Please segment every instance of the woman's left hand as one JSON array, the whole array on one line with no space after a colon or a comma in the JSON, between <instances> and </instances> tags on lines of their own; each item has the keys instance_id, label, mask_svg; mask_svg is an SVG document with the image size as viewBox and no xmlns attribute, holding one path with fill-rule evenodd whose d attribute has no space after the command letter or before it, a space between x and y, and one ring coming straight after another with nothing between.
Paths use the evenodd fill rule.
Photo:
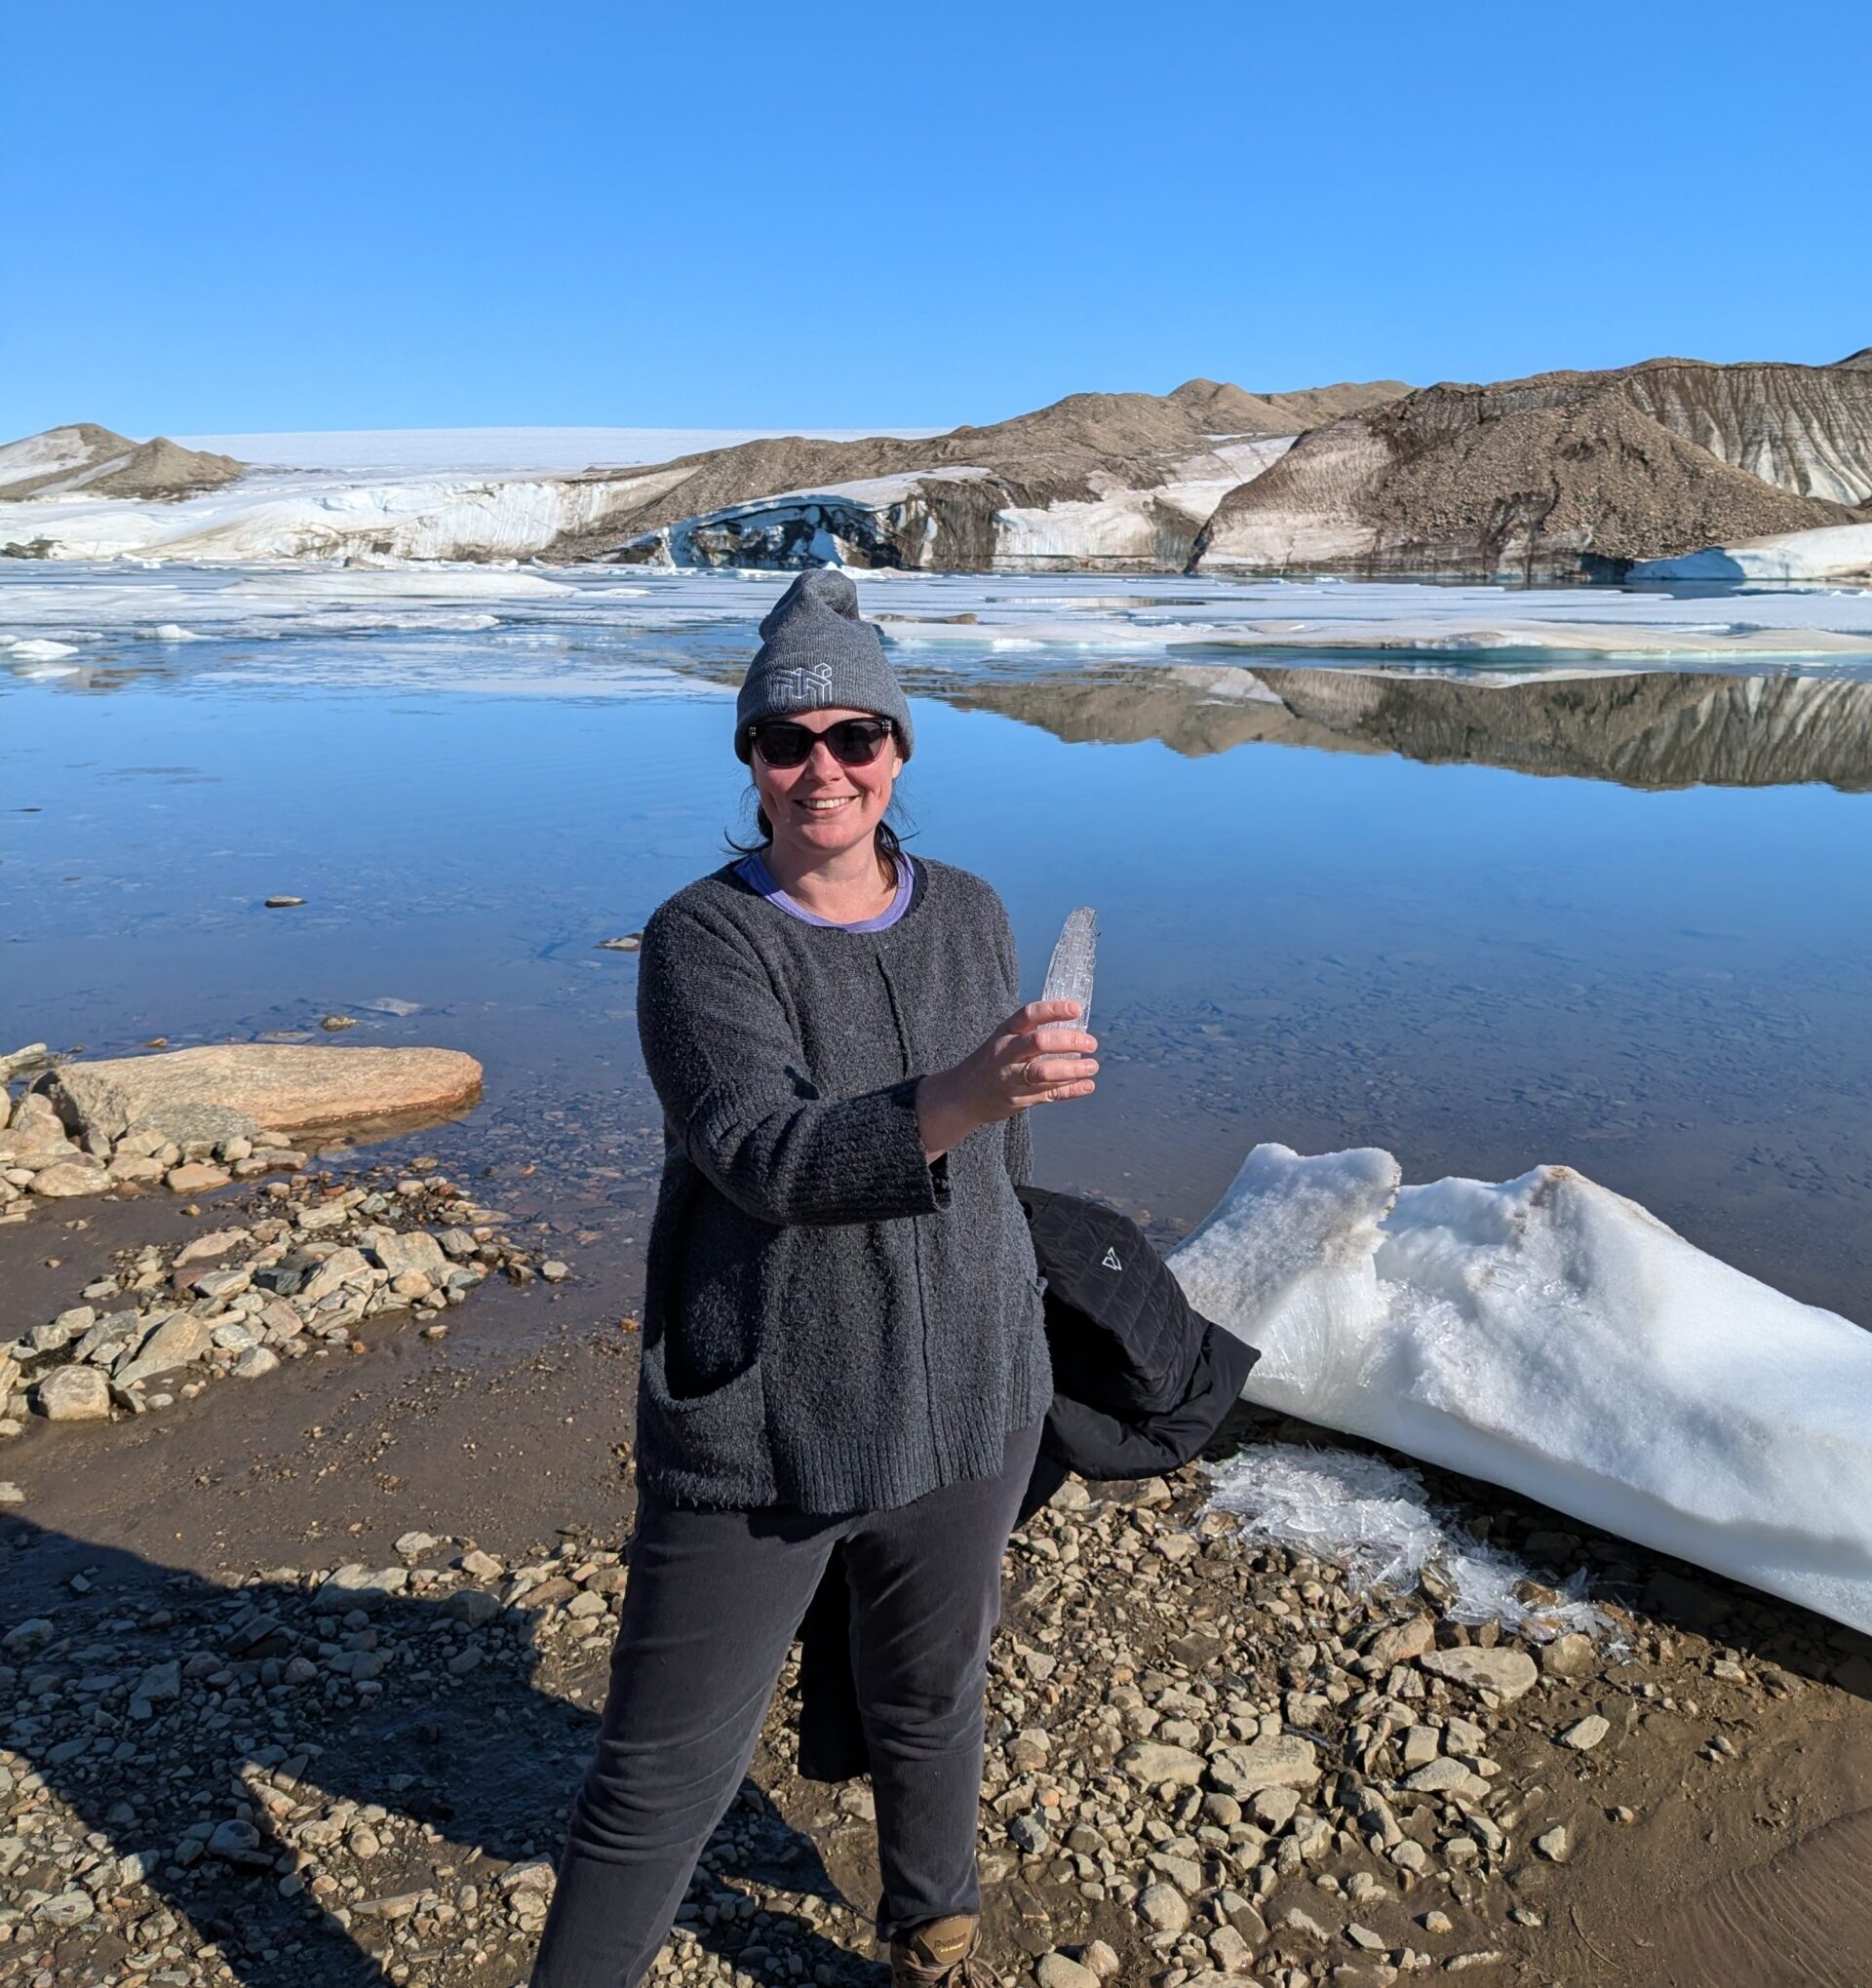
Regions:
<instances>
[{"instance_id":1,"label":"woman's left hand","mask_svg":"<svg viewBox=\"0 0 1872 1988\"><path fill-rule=\"evenodd\" d=\"M1086 1033L1060 1025L1073 1022L1081 1011L1074 1001L1026 1003L961 1063L922 1078L916 1094L917 1116L926 1154L933 1160L980 1126L1004 1120L1036 1104L1064 1102L1095 1091L1097 1038Z\"/></svg>"}]
</instances>

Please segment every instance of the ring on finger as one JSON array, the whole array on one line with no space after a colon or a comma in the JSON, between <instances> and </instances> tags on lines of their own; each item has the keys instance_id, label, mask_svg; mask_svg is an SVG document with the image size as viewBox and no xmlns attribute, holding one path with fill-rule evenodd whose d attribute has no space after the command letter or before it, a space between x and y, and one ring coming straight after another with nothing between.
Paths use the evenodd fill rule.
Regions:
<instances>
[{"instance_id":1,"label":"ring on finger","mask_svg":"<svg viewBox=\"0 0 1872 1988\"><path fill-rule=\"evenodd\" d=\"M1034 1066L1037 1058L1030 1057L1023 1063L1022 1073L1025 1081L1031 1086L1034 1085L1037 1081L1034 1072Z\"/></svg>"}]
</instances>

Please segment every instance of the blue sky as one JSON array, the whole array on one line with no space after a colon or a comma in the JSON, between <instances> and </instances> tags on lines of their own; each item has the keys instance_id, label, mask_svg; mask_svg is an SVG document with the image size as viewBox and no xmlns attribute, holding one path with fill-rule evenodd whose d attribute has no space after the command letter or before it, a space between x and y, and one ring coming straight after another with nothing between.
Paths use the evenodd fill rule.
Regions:
<instances>
[{"instance_id":1,"label":"blue sky","mask_svg":"<svg viewBox=\"0 0 1872 1988\"><path fill-rule=\"evenodd\" d=\"M785 426L989 421L1084 388L1165 390L1198 372L1270 390L1349 377L1484 378L1667 354L1827 360L1872 341L1872 148L1865 139L1872 9L1862 4L1483 6L1001 5L838 10L335 0L314 6L95 0L85 6L0 6L0 438L87 417L137 435L294 428L532 424Z\"/></svg>"}]
</instances>

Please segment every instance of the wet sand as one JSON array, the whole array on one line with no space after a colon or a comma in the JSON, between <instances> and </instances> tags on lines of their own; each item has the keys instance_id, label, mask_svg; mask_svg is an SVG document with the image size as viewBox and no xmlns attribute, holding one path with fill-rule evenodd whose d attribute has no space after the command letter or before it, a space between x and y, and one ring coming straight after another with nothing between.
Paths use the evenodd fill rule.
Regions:
<instances>
[{"instance_id":1,"label":"wet sand","mask_svg":"<svg viewBox=\"0 0 1872 1988\"><path fill-rule=\"evenodd\" d=\"M621 1530L627 1505L621 1448L630 1442L636 1371L634 1333L620 1328L641 1295L641 1261L630 1251L586 1258L574 1283L522 1288L492 1277L448 1317L447 1340L423 1341L407 1312L364 1322L357 1336L365 1350L302 1358L252 1384L223 1384L163 1411L116 1423L55 1426L36 1420L1 1453L7 1473L30 1491L23 1517L70 1538L79 1558L93 1541L217 1579L231 1568L317 1557L316 1549L384 1562L399 1534L416 1528L470 1534L508 1557L550 1542L562 1523ZM168 1195L89 1204L82 1231L46 1220L0 1231L1 1334L62 1308L92 1276L108 1273L112 1249L181 1238L245 1213L245 1195L203 1196L192 1219Z\"/></svg>"}]
</instances>

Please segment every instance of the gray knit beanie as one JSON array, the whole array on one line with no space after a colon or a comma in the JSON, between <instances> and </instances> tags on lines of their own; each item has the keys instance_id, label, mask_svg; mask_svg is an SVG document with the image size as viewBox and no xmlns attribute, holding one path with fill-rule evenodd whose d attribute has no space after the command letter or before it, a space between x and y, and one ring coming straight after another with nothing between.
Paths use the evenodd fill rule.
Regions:
<instances>
[{"instance_id":1,"label":"gray knit beanie","mask_svg":"<svg viewBox=\"0 0 1872 1988\"><path fill-rule=\"evenodd\" d=\"M855 586L847 573L831 568L812 568L800 573L759 626L762 642L747 672L737 699L735 750L744 762L751 759L751 726L767 718L789 718L806 711L840 708L876 714L895 722L899 749L907 760L913 749L913 731L907 699L887 660L877 628L861 619Z\"/></svg>"}]
</instances>

